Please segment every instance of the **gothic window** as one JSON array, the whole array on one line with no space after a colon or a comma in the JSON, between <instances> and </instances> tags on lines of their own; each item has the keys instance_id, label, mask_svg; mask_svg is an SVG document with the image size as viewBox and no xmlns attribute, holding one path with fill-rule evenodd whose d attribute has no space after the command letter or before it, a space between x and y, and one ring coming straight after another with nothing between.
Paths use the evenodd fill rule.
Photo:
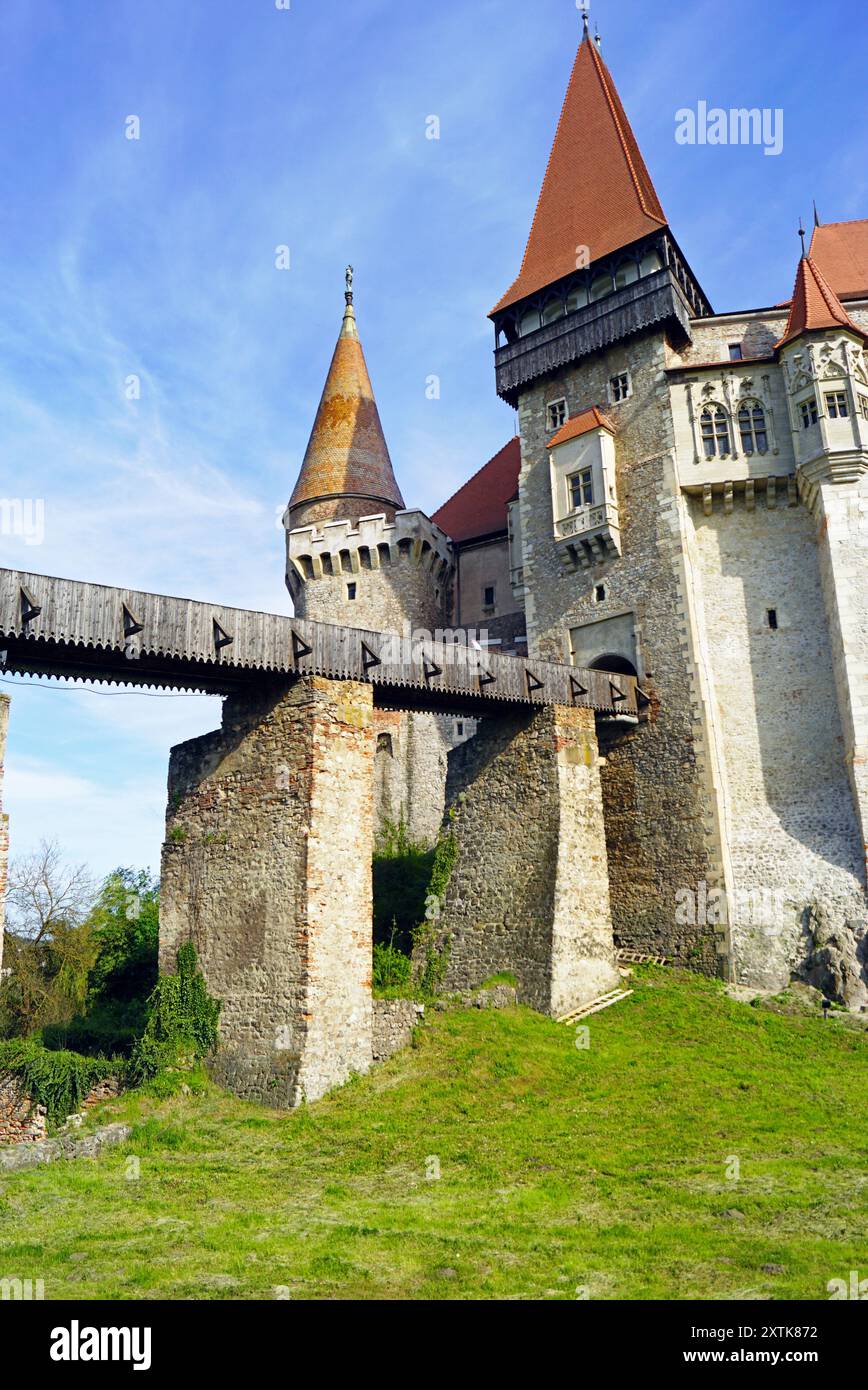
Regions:
<instances>
[{"instance_id":1,"label":"gothic window","mask_svg":"<svg viewBox=\"0 0 868 1390\"><path fill-rule=\"evenodd\" d=\"M722 406L708 406L703 409L700 419L702 439L705 456L709 458L717 456L724 457L731 453L731 445L729 425L727 414Z\"/></svg>"},{"instance_id":2,"label":"gothic window","mask_svg":"<svg viewBox=\"0 0 868 1390\"><path fill-rule=\"evenodd\" d=\"M807 429L818 422L818 412L816 399L812 397L800 403L800 409L802 424L803 428Z\"/></svg>"},{"instance_id":3,"label":"gothic window","mask_svg":"<svg viewBox=\"0 0 868 1390\"><path fill-rule=\"evenodd\" d=\"M631 384L629 372L624 372L611 377L609 383L609 388L610 400L614 403L618 403L628 398L631 393Z\"/></svg>"},{"instance_id":4,"label":"gothic window","mask_svg":"<svg viewBox=\"0 0 868 1390\"><path fill-rule=\"evenodd\" d=\"M588 468L568 478L568 485L572 510L578 510L586 506L592 505L594 500L593 491L592 470Z\"/></svg>"},{"instance_id":5,"label":"gothic window","mask_svg":"<svg viewBox=\"0 0 868 1390\"><path fill-rule=\"evenodd\" d=\"M827 410L829 417L833 419L838 418L847 418L849 414L846 393L842 391L838 391L825 394L825 398Z\"/></svg>"},{"instance_id":6,"label":"gothic window","mask_svg":"<svg viewBox=\"0 0 868 1390\"><path fill-rule=\"evenodd\" d=\"M860 393L858 397L860 409L863 416L868 420L868 396Z\"/></svg>"},{"instance_id":7,"label":"gothic window","mask_svg":"<svg viewBox=\"0 0 868 1390\"><path fill-rule=\"evenodd\" d=\"M767 452L768 440L764 409L759 401L746 401L741 404L738 413L738 423L743 452L747 455Z\"/></svg>"},{"instance_id":8,"label":"gothic window","mask_svg":"<svg viewBox=\"0 0 868 1390\"><path fill-rule=\"evenodd\" d=\"M561 399L550 403L547 408L548 424L549 430L558 430L564 425L567 419L567 404L565 399Z\"/></svg>"}]
</instances>

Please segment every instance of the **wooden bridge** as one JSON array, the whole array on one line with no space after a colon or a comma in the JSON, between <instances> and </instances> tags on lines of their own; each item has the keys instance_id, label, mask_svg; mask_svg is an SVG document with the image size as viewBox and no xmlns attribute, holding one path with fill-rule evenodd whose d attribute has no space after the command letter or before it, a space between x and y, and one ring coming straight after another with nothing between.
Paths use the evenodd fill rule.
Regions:
<instances>
[{"instance_id":1,"label":"wooden bridge","mask_svg":"<svg viewBox=\"0 0 868 1390\"><path fill-rule=\"evenodd\" d=\"M635 716L645 699L634 678L533 659L504 656L455 641L439 641L329 624L0 568L0 667L7 672L226 694L266 682L312 675L371 683L378 707L480 712L512 704L581 706L603 713Z\"/></svg>"}]
</instances>

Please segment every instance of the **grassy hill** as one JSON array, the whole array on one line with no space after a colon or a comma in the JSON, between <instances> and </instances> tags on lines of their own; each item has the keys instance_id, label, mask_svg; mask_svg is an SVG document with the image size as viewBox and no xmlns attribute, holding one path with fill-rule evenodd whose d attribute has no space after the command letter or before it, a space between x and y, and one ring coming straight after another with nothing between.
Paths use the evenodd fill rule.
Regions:
<instances>
[{"instance_id":1,"label":"grassy hill","mask_svg":"<svg viewBox=\"0 0 868 1390\"><path fill-rule=\"evenodd\" d=\"M136 1125L131 1143L95 1159L61 1164L0 1179L0 1276L45 1279L45 1298L272 1298L388 1298L574 1299L581 1288L592 1298L827 1298L826 1282L856 1269L868 1275L867 1033L816 1017L784 1016L732 1001L716 983L670 971L641 969L632 998L590 1019L590 1048L577 1050L574 1030L523 1010L432 1012L414 1047L315 1105L288 1114L241 1103L212 1088L166 1099L135 1093L103 1108L98 1120L129 1118ZM739 1181L725 1176L733 1155L740 1163Z\"/></svg>"}]
</instances>

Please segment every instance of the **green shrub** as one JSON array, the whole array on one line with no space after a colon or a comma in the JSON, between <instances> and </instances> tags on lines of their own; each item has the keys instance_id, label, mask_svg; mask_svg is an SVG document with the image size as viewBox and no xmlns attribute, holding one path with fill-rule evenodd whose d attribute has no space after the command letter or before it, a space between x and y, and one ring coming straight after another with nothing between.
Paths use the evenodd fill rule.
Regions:
<instances>
[{"instance_id":1,"label":"green shrub","mask_svg":"<svg viewBox=\"0 0 868 1390\"><path fill-rule=\"evenodd\" d=\"M31 1038L0 1042L0 1074L14 1077L22 1092L29 1096L33 1106L45 1106L49 1125L56 1126L70 1114L78 1112L84 1099L95 1084L112 1076L123 1079L126 1067L121 1059L88 1058L69 1051L50 1051Z\"/></svg>"},{"instance_id":2,"label":"green shrub","mask_svg":"<svg viewBox=\"0 0 868 1390\"><path fill-rule=\"evenodd\" d=\"M151 1080L166 1068L179 1063L188 1066L212 1052L217 1044L220 1005L208 994L204 979L198 969L196 952L192 943L185 943L177 953L177 974L161 974L148 1001L148 1017L143 1036L135 1046L130 1063L130 1074L137 1083Z\"/></svg>"},{"instance_id":3,"label":"green shrub","mask_svg":"<svg viewBox=\"0 0 868 1390\"><path fill-rule=\"evenodd\" d=\"M373 988L377 992L401 990L411 983L412 972L411 959L392 944L375 943L373 949Z\"/></svg>"}]
</instances>

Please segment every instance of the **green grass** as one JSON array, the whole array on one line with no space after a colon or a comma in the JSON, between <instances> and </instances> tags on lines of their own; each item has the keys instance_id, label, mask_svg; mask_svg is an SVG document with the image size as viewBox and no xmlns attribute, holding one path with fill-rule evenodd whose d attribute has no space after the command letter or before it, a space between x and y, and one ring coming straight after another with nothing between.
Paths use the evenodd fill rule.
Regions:
<instances>
[{"instance_id":1,"label":"green grass","mask_svg":"<svg viewBox=\"0 0 868 1390\"><path fill-rule=\"evenodd\" d=\"M294 1298L574 1298L580 1285L594 1298L827 1298L826 1283L855 1269L868 1276L866 1134L868 1034L808 1016L784 1016L731 1001L715 982L663 970L642 969L632 998L590 1019L590 1048L577 1050L573 1030L523 1010L432 1012L415 1046L324 1100L293 1113L278 1113L237 1101L209 1086L200 1094L160 1099L136 1093L103 1107L99 1119L129 1117L136 1126L130 1145L101 1156L0 1178L0 1276L44 1278L46 1298L271 1298L277 1285ZM740 1181L725 1178L729 1155L740 1160Z\"/></svg>"}]
</instances>

